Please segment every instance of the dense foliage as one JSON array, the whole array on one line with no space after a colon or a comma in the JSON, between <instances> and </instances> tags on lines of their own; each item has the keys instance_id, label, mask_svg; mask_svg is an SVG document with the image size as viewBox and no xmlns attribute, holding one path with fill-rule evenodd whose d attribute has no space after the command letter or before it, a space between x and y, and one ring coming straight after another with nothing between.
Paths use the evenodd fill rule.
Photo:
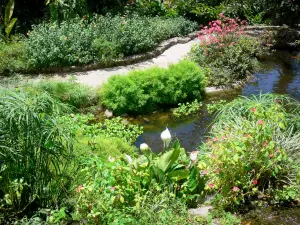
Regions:
<instances>
[{"instance_id":1,"label":"dense foliage","mask_svg":"<svg viewBox=\"0 0 300 225\"><path fill-rule=\"evenodd\" d=\"M88 18L75 18L69 21L64 21L60 24L56 23L42 23L34 27L32 31L28 32L29 37L26 39L22 38L7 44L0 41L0 55L5 59L0 64L0 74L7 74L10 72L30 71L42 68L99 63L104 64L110 64L114 61L123 57L148 51L153 49L162 41L172 37L185 35L197 29L196 24L181 17L173 18L168 18L132 16L128 17L114 16L95 16Z\"/></svg>"},{"instance_id":2,"label":"dense foliage","mask_svg":"<svg viewBox=\"0 0 300 225\"><path fill-rule=\"evenodd\" d=\"M0 178L1 182L0 193L0 210L5 216L10 215L21 215L29 210L34 210L37 206L45 207L52 205L58 204L66 193L71 177L66 168L72 166L67 164L72 156L73 148L72 141L68 129L57 124L56 118L59 113L67 110L67 108L54 100L47 94L33 95L26 93L19 93L11 90L1 89L0 94L0 106L1 110L0 117L0 160L1 164L0 171ZM3 219L1 213L0 222Z\"/></svg>"},{"instance_id":3,"label":"dense foliage","mask_svg":"<svg viewBox=\"0 0 300 225\"><path fill-rule=\"evenodd\" d=\"M233 207L236 205L247 204L247 201L256 200L260 197L266 201L275 200L281 202L299 198L300 194L299 177L299 166L296 164L294 155L295 149L299 149L299 142L294 140L299 139L299 128L295 127L294 114L299 115L299 103L295 102L287 97L267 94L267 95L254 96L250 98L241 98L227 104L221 108L211 132L211 136L203 146L207 154L201 155L199 159L199 166L209 181L207 181L209 190L217 193L216 199L218 206Z\"/></svg>"},{"instance_id":4,"label":"dense foliage","mask_svg":"<svg viewBox=\"0 0 300 225\"><path fill-rule=\"evenodd\" d=\"M199 67L194 63L189 61L181 61L179 64L170 65L168 69L157 68L153 68L142 71L135 71L131 72L126 76L115 76L110 78L100 91L100 98L102 103L108 108L112 110L117 114L128 113L145 113L153 111L160 106L175 105L196 99L201 100L204 94L205 80L204 70Z\"/></svg>"},{"instance_id":5,"label":"dense foliage","mask_svg":"<svg viewBox=\"0 0 300 225\"><path fill-rule=\"evenodd\" d=\"M201 41L200 44L194 46L189 55L190 59L198 63L200 66L207 67L211 70L209 78L209 84L216 85L230 84L244 79L249 75L250 75L258 68L258 62L257 58L264 53L264 47L258 39L245 35L244 28L247 23L246 21L235 20L224 16L223 14L220 14L220 20L213 21L203 28L202 33L199 37Z\"/></svg>"}]
</instances>

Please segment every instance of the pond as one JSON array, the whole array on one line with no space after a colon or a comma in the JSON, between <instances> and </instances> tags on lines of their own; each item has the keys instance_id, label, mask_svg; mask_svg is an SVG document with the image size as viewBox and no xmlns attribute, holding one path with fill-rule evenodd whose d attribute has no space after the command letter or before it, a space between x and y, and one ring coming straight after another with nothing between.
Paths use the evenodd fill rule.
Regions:
<instances>
[{"instance_id":1,"label":"pond","mask_svg":"<svg viewBox=\"0 0 300 225\"><path fill-rule=\"evenodd\" d=\"M262 66L260 72L256 73L250 81L242 88L237 90L227 91L223 93L209 97L204 101L204 105L214 100L231 100L241 95L246 96L262 93L269 93L288 94L294 98L300 100L300 63L295 57L298 53L286 51L275 51L261 60ZM167 126L171 132L172 136L180 140L181 145L189 152L195 150L199 145L203 141L207 138L208 132L213 118L206 111L203 106L203 110L197 115L180 120L174 118L171 111L165 112L155 113L151 115L136 118L131 122L144 126L144 133L137 140L136 145L138 146L142 143L146 143L151 147L154 152L159 152L164 148L160 138L160 134Z\"/></svg>"}]
</instances>

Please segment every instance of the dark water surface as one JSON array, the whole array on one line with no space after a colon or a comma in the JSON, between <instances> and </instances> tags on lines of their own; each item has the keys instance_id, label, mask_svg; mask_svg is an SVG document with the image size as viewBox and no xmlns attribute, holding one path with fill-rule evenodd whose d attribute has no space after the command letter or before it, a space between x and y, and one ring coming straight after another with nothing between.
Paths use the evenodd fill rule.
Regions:
<instances>
[{"instance_id":1,"label":"dark water surface","mask_svg":"<svg viewBox=\"0 0 300 225\"><path fill-rule=\"evenodd\" d=\"M204 101L204 105L214 100L228 99L229 100L233 99L241 95L248 96L252 94L269 93L288 94L294 98L300 100L300 62L295 57L297 53L285 51L277 51L261 60L262 68L259 73L254 74L253 79L246 84L243 89L232 91L227 91L221 94L209 98ZM172 136L180 140L181 145L189 152L195 150L201 142L205 140L213 118L204 111L203 109L199 114L192 117L185 118L184 120L180 120L172 118L172 112L163 112L135 119L131 122L144 126L144 133L137 140L136 145L138 146L142 143L146 143L151 147L153 151L158 152L162 150L163 145L160 139L160 134L167 126L171 132Z\"/></svg>"}]
</instances>

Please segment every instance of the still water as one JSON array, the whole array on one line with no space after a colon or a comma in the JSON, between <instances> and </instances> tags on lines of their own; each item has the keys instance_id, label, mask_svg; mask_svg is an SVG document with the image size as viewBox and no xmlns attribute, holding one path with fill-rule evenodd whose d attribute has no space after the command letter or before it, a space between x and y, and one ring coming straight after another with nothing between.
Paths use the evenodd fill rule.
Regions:
<instances>
[{"instance_id":1,"label":"still water","mask_svg":"<svg viewBox=\"0 0 300 225\"><path fill-rule=\"evenodd\" d=\"M268 56L264 57L261 61L262 66L260 72L254 74L253 79L248 82L244 87L238 90L224 92L224 93L207 98L204 102L204 106L214 100L231 100L241 95L246 96L262 93L269 93L287 94L300 101L300 62L296 58L297 53L285 51L276 51ZM203 141L207 138L208 132L213 119L205 110L203 106L203 110L197 115L180 120L174 118L171 111L165 112L158 112L154 114L137 118L132 121L133 123L142 125L144 128L144 133L137 140L136 145L138 146L142 143L146 143L151 147L154 152L161 152L163 145L160 139L160 134L167 126L171 132L172 136L180 140L181 145L189 152L195 150L199 145Z\"/></svg>"}]
</instances>

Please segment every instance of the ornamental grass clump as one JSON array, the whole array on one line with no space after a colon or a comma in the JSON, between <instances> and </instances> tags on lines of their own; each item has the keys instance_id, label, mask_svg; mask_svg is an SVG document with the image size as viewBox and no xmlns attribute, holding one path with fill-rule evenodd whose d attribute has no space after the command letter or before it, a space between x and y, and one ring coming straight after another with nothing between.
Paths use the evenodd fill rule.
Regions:
<instances>
[{"instance_id":1,"label":"ornamental grass clump","mask_svg":"<svg viewBox=\"0 0 300 225\"><path fill-rule=\"evenodd\" d=\"M57 124L55 117L62 112L68 110L65 106L56 101L47 94L41 94L37 95L26 93L22 93L12 90L0 89L0 163L0 210L2 214L0 220L4 217L4 221L10 217L18 217L28 211L33 211L40 207L50 207L59 204L65 194L72 177L67 173L67 169L72 163L73 142L69 135L68 129L62 127Z\"/></svg>"},{"instance_id":2,"label":"ornamental grass clump","mask_svg":"<svg viewBox=\"0 0 300 225\"><path fill-rule=\"evenodd\" d=\"M299 176L299 167L288 150L283 143L299 135L299 130L295 129L290 119L292 118L290 108L292 100L287 97L268 94L255 97L245 98L241 98L225 105L217 117L211 132L211 136L203 146L207 153L200 161L198 166L205 174L208 180L206 190L217 193L216 200L220 206L233 208L238 205L244 204L249 200L255 201L259 198L267 201L276 200L277 202L286 201L292 201L300 198L300 188L298 180ZM278 193L286 192L289 189L289 197L285 199L281 199ZM294 143L294 147L300 149L299 143ZM292 133L289 137L286 132L292 129Z\"/></svg>"}]
</instances>

